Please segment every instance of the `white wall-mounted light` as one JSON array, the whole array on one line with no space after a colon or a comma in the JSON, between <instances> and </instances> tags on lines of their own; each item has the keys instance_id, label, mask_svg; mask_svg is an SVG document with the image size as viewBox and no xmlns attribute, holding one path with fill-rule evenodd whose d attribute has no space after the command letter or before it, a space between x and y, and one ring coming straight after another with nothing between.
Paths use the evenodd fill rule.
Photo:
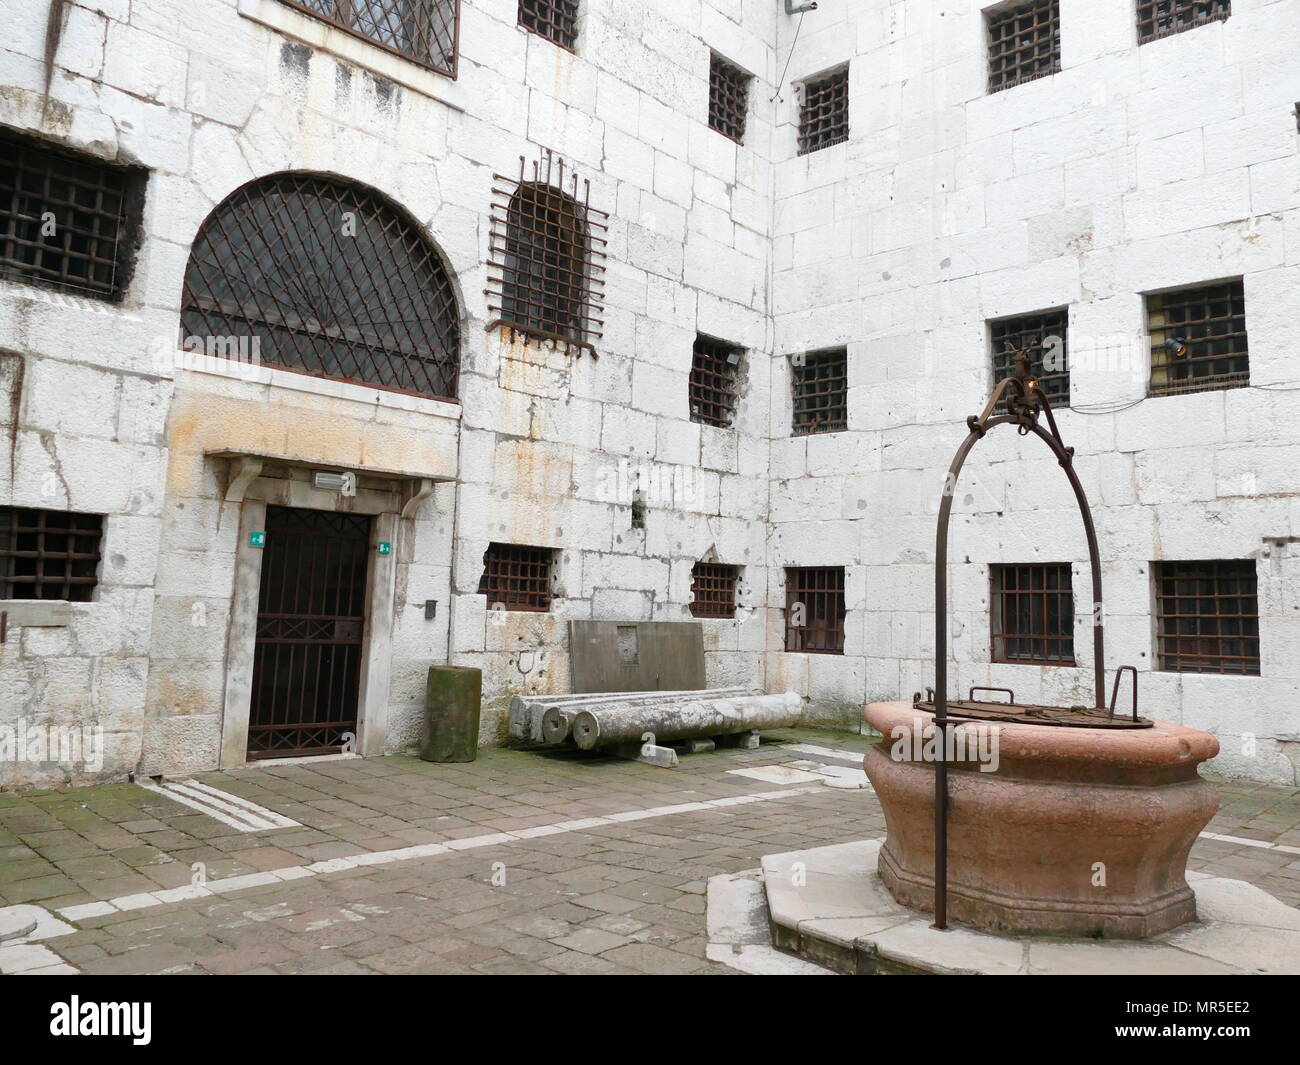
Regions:
<instances>
[{"instance_id":1,"label":"white wall-mounted light","mask_svg":"<svg viewBox=\"0 0 1300 1065\"><path fill-rule=\"evenodd\" d=\"M323 490L337 492L344 496L356 496L356 481L355 474L348 472L319 471L313 471L313 487Z\"/></svg>"}]
</instances>

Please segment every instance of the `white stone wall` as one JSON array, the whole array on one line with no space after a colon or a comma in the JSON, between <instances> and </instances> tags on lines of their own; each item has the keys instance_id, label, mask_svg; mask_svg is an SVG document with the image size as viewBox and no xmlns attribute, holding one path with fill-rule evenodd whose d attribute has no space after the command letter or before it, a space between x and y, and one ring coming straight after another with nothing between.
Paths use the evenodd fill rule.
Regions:
<instances>
[{"instance_id":1,"label":"white stone wall","mask_svg":"<svg viewBox=\"0 0 1300 1065\"><path fill-rule=\"evenodd\" d=\"M1300 533L1294 471L1300 452L1300 362L1293 343L1300 279L1300 161L1295 104L1300 95L1300 3L1234 0L1232 18L1138 47L1131 2L1061 0L1062 72L997 94L987 94L981 3L823 1L805 20L790 64L792 80L850 61L850 143L797 158L792 107L781 112L775 138L772 566L843 561L850 569L848 644L844 658L772 654L769 677L799 677L807 694L829 706L908 694L933 683L933 552L937 499L948 463L992 387L986 320L1068 305L1073 407L1057 416L1094 509L1104 564L1108 667L1136 665L1144 712L1214 731L1223 742L1218 771L1293 784L1300 763L1298 549L1264 542ZM999 429L975 449L956 493L951 549L953 690L980 683L1010 686L1020 699L1091 701L1091 639L1086 547L1068 484L1044 445ZM1258 558L1262 666L1260 678L1154 672L1152 560ZM1244 277L1252 388L1146 400L1149 351L1141 292L1238 276ZM989 664L988 565L1030 561L1074 563L1077 669ZM787 353L842 342L850 345L850 432L834 436L790 438ZM789 50L795 24L782 21L779 52Z\"/></svg>"},{"instance_id":2,"label":"white stone wall","mask_svg":"<svg viewBox=\"0 0 1300 1065\"><path fill-rule=\"evenodd\" d=\"M145 240L127 300L120 309L4 285L0 297L25 311L0 343L29 354L18 477L29 493L39 485L51 447L85 490L66 494L67 507L109 513L109 558L96 600L66 633L22 629L22 659L6 648L5 720L57 712L119 730L126 745L104 772L194 770L217 763L239 505L222 501L227 469L203 452L265 439L319 464L395 466L396 433L443 435L446 420L368 389L179 368L157 353L177 331L180 289L190 244L202 220L227 194L253 178L291 168L336 173L374 186L412 213L447 257L463 307L460 438L417 471L458 477L461 487L442 486L400 534L387 746L401 750L417 738L427 665L452 658L485 668L486 742L499 733L498 712L513 692L566 688L568 618L686 619L691 564L707 552L745 567L745 603L756 607L763 595L768 458L770 152L775 15L768 4L689 0L668 4L584 3L576 55L517 27L515 0L466 0L457 80L434 75L268 0L125 0L71 5L56 57L47 118L41 118L45 10L24 11L4 45L0 122L150 168ZM486 333L485 265L493 174L515 174L547 147L591 181L591 205L610 213L605 335L595 359ZM483 551L493 539L562 549L561 593L550 616L491 613L477 590ZM685 387L696 330L746 345L745 393L735 427L724 431L690 423ZM706 128L710 45L756 75L746 147L741 148ZM711 681L761 683L763 614L747 610L738 622L706 622ZM71 688L104 667L109 648L69 639L122 598L107 624L135 672L133 689L114 681L111 707L38 687L42 677ZM648 507L645 530L631 530L632 493L639 489ZM74 411L52 400L54 388L92 400ZM286 417L302 426L289 448L281 427ZM108 376L73 366L107 359ZM424 620L424 600L440 602L435 621ZM84 353L111 337L111 355Z\"/></svg>"},{"instance_id":3,"label":"white stone wall","mask_svg":"<svg viewBox=\"0 0 1300 1065\"><path fill-rule=\"evenodd\" d=\"M463 0L458 79L433 74L268 0L88 0L71 4L43 109L45 8L15 4L0 49L0 123L150 169L143 243L125 303L113 306L0 281L0 349L22 353L27 373L12 476L0 462L0 481L12 502L108 514L100 592L62 628L24 628L0 650L0 724L60 720L101 724L110 736L104 774L211 767L219 750L238 505L222 502L224 469L202 451L301 426L292 439L302 460L452 475L399 533L386 749L401 750L417 738L427 665L448 660L484 668L484 742L495 742L509 694L567 688L569 618L686 620L691 565L705 555L744 567L739 619L705 622L710 683L797 687L817 718L856 719L862 701L921 689L931 678L933 522L943 470L991 385L985 320L1068 304L1074 405L1059 418L1096 511L1107 575L1108 665L1138 665L1144 710L1217 731L1226 772L1294 782L1300 729L1297 546L1264 550L1264 538L1300 535L1293 483L1300 378L1289 342L1300 256L1296 118L1300 2L1236 0L1231 20L1136 48L1129 0L1062 0L1063 72L988 96L978 3L825 0L799 24L776 0L585 0L574 54L517 28L515 0ZM177 331L181 282L193 234L218 201L251 178L289 169L328 171L372 185L410 212L444 253L459 290L463 335L459 417L356 386L229 378L157 357ZM610 213L605 330L595 359L487 332L486 270L492 174L510 174L550 148L591 182L591 204ZM1043 447L1006 433L976 451L959 493L952 554L954 684L1008 683L1029 698L1083 698L1088 672L988 665L988 563L1069 560L1084 588L1083 541L1064 479ZM1263 676L1233 679L1153 672L1149 562L1159 559L1259 556ZM1238 275L1245 277L1253 386L1277 386L1146 400L1142 291ZM844 656L783 653L784 565L846 565L849 609ZM485 547L494 540L561 549L560 594L550 615L492 612L477 590ZM789 354L837 344L850 348L850 430L791 438ZM688 420L687 379L696 331L745 345L744 390L735 427L721 431ZM850 62L849 143L796 158L796 81ZM755 75L744 147L707 129L709 48ZM1090 347L1136 354L1137 372L1084 358ZM632 493L647 502L646 529L631 529ZM1081 620L1075 649L1087 661L1091 630ZM27 768L26 779L59 781L66 773Z\"/></svg>"}]
</instances>

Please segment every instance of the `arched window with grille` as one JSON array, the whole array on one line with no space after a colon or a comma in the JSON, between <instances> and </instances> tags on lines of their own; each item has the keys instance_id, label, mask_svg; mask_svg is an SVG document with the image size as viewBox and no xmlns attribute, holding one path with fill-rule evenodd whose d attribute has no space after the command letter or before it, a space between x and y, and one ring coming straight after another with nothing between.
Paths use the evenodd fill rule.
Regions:
<instances>
[{"instance_id":1,"label":"arched window with grille","mask_svg":"<svg viewBox=\"0 0 1300 1065\"><path fill-rule=\"evenodd\" d=\"M581 310L586 283L586 229L577 204L563 192L541 183L521 183L511 200L508 215L501 317L525 330L570 339L580 339L582 330Z\"/></svg>"},{"instance_id":2,"label":"arched window with grille","mask_svg":"<svg viewBox=\"0 0 1300 1065\"><path fill-rule=\"evenodd\" d=\"M296 172L272 175L243 185L212 211L197 233L186 272L182 300L182 345L188 350L255 361L279 368L436 398L452 398L456 394L460 336L459 310L451 278L438 250L413 220L387 197L364 185L331 176Z\"/></svg>"},{"instance_id":3,"label":"arched window with grille","mask_svg":"<svg viewBox=\"0 0 1300 1065\"><path fill-rule=\"evenodd\" d=\"M524 180L523 160L519 180L496 178L489 262L489 300L500 324L528 335L591 347L600 336L606 216L578 197L578 179L571 177L571 191L563 187L564 163L545 152L540 163L533 165L533 180Z\"/></svg>"}]
</instances>

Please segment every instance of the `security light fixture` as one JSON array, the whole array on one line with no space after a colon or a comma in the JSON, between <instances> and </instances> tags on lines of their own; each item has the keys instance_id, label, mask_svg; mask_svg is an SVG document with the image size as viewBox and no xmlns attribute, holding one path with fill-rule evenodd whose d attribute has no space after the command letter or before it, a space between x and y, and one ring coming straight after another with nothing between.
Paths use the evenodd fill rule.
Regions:
<instances>
[{"instance_id":1,"label":"security light fixture","mask_svg":"<svg viewBox=\"0 0 1300 1065\"><path fill-rule=\"evenodd\" d=\"M1163 343L1163 347L1169 352L1172 357L1179 358L1187 357L1189 350L1187 339L1180 337L1167 338Z\"/></svg>"},{"instance_id":2,"label":"security light fixture","mask_svg":"<svg viewBox=\"0 0 1300 1065\"><path fill-rule=\"evenodd\" d=\"M323 490L339 492L344 495L355 495L355 477L352 473L344 472L321 471L313 471L313 487Z\"/></svg>"},{"instance_id":3,"label":"security light fixture","mask_svg":"<svg viewBox=\"0 0 1300 1065\"><path fill-rule=\"evenodd\" d=\"M787 15L800 14L810 11L816 10L819 5L815 2L810 2L796 3L796 0L785 0L785 11Z\"/></svg>"}]
</instances>

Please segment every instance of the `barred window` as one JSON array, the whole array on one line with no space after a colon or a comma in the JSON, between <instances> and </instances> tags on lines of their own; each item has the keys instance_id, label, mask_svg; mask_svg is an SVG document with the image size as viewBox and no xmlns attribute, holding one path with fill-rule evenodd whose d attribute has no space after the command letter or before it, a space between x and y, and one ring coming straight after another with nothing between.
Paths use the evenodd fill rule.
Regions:
<instances>
[{"instance_id":1,"label":"barred window","mask_svg":"<svg viewBox=\"0 0 1300 1065\"><path fill-rule=\"evenodd\" d=\"M1074 615L1071 568L1068 564L991 565L991 609L992 662L1049 665L1073 665L1075 661L1073 641Z\"/></svg>"},{"instance_id":2,"label":"barred window","mask_svg":"<svg viewBox=\"0 0 1300 1065\"><path fill-rule=\"evenodd\" d=\"M101 515L0 506L0 600L16 599L91 601L97 581L103 520Z\"/></svg>"},{"instance_id":3,"label":"barred window","mask_svg":"<svg viewBox=\"0 0 1300 1065\"><path fill-rule=\"evenodd\" d=\"M1068 326L1068 309L1060 309L995 320L989 323L994 385L1013 374L1016 368L1016 352L1030 348L1026 353L1030 370L1054 408L1067 407L1070 402L1070 383L1067 356Z\"/></svg>"},{"instance_id":4,"label":"barred window","mask_svg":"<svg viewBox=\"0 0 1300 1065\"><path fill-rule=\"evenodd\" d=\"M207 217L195 239L185 277L182 299L183 348L419 395L447 398L456 394L459 348L459 310L449 274L436 248L409 217L378 192L342 179L302 173L282 173L253 181L234 192Z\"/></svg>"},{"instance_id":5,"label":"barred window","mask_svg":"<svg viewBox=\"0 0 1300 1065\"><path fill-rule=\"evenodd\" d=\"M1231 16L1231 0L1138 0L1136 7L1138 44L1142 44L1216 21L1224 21Z\"/></svg>"},{"instance_id":6,"label":"barred window","mask_svg":"<svg viewBox=\"0 0 1300 1065\"><path fill-rule=\"evenodd\" d=\"M484 570L477 592L486 596L488 609L520 611L549 612L552 595L553 569L557 551L549 548L507 544L492 542L484 554Z\"/></svg>"},{"instance_id":7,"label":"barred window","mask_svg":"<svg viewBox=\"0 0 1300 1065\"><path fill-rule=\"evenodd\" d=\"M849 136L848 93L848 69L845 67L830 74L804 82L798 136L798 155L805 155L847 141Z\"/></svg>"},{"instance_id":8,"label":"barred window","mask_svg":"<svg viewBox=\"0 0 1300 1065\"><path fill-rule=\"evenodd\" d=\"M995 9L987 14L987 30L990 92L995 92L1059 72L1061 68L1061 50L1059 0L1031 0L1026 3L1015 3Z\"/></svg>"},{"instance_id":9,"label":"barred window","mask_svg":"<svg viewBox=\"0 0 1300 1065\"><path fill-rule=\"evenodd\" d=\"M736 592L740 567L716 563L697 562L692 569L692 601L690 605L690 613L696 618L734 618L736 609Z\"/></svg>"},{"instance_id":10,"label":"barred window","mask_svg":"<svg viewBox=\"0 0 1300 1065\"><path fill-rule=\"evenodd\" d=\"M711 55L710 74L709 123L710 128L738 142L743 143L746 127L749 93L752 77L715 53Z\"/></svg>"},{"instance_id":11,"label":"barred window","mask_svg":"<svg viewBox=\"0 0 1300 1065\"><path fill-rule=\"evenodd\" d=\"M496 323L535 337L567 342L592 349L601 335L604 277L606 215L589 207L589 182L583 182L581 200L577 175L571 174L566 192L564 161L546 151L532 167L531 180L526 180L523 158L518 180L496 175L489 246L489 306L497 316Z\"/></svg>"},{"instance_id":12,"label":"barred window","mask_svg":"<svg viewBox=\"0 0 1300 1065\"><path fill-rule=\"evenodd\" d=\"M688 386L691 421L724 428L732 424L737 401L737 383L743 347L698 334L694 345L692 365Z\"/></svg>"},{"instance_id":13,"label":"barred window","mask_svg":"<svg viewBox=\"0 0 1300 1065\"><path fill-rule=\"evenodd\" d=\"M1245 386L1249 384L1248 344L1243 283L1239 280L1146 295L1148 323L1152 346L1151 395L1167 395Z\"/></svg>"},{"instance_id":14,"label":"barred window","mask_svg":"<svg viewBox=\"0 0 1300 1065\"><path fill-rule=\"evenodd\" d=\"M806 353L792 362L793 408L793 432L795 436L844 431L847 427L847 348L840 348Z\"/></svg>"},{"instance_id":15,"label":"barred window","mask_svg":"<svg viewBox=\"0 0 1300 1065\"><path fill-rule=\"evenodd\" d=\"M460 0L280 0L287 5L440 73L456 76L460 6Z\"/></svg>"},{"instance_id":16,"label":"barred window","mask_svg":"<svg viewBox=\"0 0 1300 1065\"><path fill-rule=\"evenodd\" d=\"M844 623L846 614L845 595L845 571L843 567L787 567L786 572L786 651L812 653L843 654L845 641Z\"/></svg>"},{"instance_id":17,"label":"barred window","mask_svg":"<svg viewBox=\"0 0 1300 1065\"><path fill-rule=\"evenodd\" d=\"M1168 671L1260 675L1260 659L1257 577L1253 559L1157 562L1154 567L1157 626L1157 649L1158 669Z\"/></svg>"},{"instance_id":18,"label":"barred window","mask_svg":"<svg viewBox=\"0 0 1300 1065\"><path fill-rule=\"evenodd\" d=\"M558 45L569 50L574 50L576 46L578 6L577 0L519 0L518 11L518 25L549 40Z\"/></svg>"},{"instance_id":19,"label":"barred window","mask_svg":"<svg viewBox=\"0 0 1300 1065\"><path fill-rule=\"evenodd\" d=\"M7 129L0 129L0 277L110 300L121 299L127 284L131 257L139 234L144 171L109 164L83 154L66 151Z\"/></svg>"}]
</instances>

